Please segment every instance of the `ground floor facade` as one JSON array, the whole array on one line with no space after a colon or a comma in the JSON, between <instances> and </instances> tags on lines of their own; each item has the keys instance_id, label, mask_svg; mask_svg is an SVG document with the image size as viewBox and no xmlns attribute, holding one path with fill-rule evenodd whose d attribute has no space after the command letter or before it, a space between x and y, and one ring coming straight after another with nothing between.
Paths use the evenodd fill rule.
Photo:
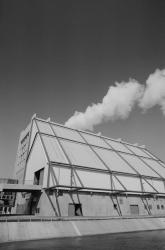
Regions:
<instances>
[{"instance_id":1,"label":"ground floor facade","mask_svg":"<svg viewBox=\"0 0 165 250\"><path fill-rule=\"evenodd\" d=\"M123 194L113 194L93 192L72 192L65 190L42 190L40 194L35 195L29 194L20 194L17 196L16 207L16 213L21 214L30 214L42 216L56 216L58 217L67 216L71 217L76 216L97 216L95 217L104 216L122 216L155 215L165 215L165 198L160 196L145 195Z\"/></svg>"}]
</instances>

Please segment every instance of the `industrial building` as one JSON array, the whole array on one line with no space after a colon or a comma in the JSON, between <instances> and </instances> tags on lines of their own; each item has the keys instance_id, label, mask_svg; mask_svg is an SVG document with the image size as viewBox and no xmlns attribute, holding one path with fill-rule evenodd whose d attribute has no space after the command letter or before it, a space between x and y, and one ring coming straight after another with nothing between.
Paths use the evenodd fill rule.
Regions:
<instances>
[{"instance_id":1,"label":"industrial building","mask_svg":"<svg viewBox=\"0 0 165 250\"><path fill-rule=\"evenodd\" d=\"M30 123L25 130L21 132L15 168L15 174L14 178L18 179L19 185L26 186L32 186L33 192L28 192L22 188L16 199L16 213L31 214L46 216L55 216L59 217L64 216L103 216L160 215L165 214L165 163L159 159L143 146L134 145L121 140L116 140L99 135L87 132L69 128L53 122L49 119L45 120L33 116ZM36 186L41 187L34 191Z\"/></svg>"}]
</instances>

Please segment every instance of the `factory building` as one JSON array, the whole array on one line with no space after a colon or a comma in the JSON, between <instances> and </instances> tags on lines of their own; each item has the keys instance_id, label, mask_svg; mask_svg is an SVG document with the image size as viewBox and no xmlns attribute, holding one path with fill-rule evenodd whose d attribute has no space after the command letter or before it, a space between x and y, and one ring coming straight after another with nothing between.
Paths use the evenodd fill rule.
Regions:
<instances>
[{"instance_id":1,"label":"factory building","mask_svg":"<svg viewBox=\"0 0 165 250\"><path fill-rule=\"evenodd\" d=\"M23 192L17 195L16 204L16 213L32 214L46 216L96 216L121 216L156 215L165 214L165 164L143 146L133 145L121 140L116 140L99 135L66 127L48 120L44 120L37 117L33 116L30 123L26 129L21 133L18 148L14 178L18 180L19 184L27 186L40 187L37 192Z\"/></svg>"}]
</instances>

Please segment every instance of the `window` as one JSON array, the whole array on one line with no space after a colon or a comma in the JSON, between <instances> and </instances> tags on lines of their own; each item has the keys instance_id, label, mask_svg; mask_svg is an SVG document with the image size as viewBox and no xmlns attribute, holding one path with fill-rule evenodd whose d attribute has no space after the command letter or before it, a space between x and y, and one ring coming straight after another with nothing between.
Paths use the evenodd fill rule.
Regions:
<instances>
[{"instance_id":1,"label":"window","mask_svg":"<svg viewBox=\"0 0 165 250\"><path fill-rule=\"evenodd\" d=\"M123 204L123 198L119 198L119 203L122 204Z\"/></svg>"},{"instance_id":2,"label":"window","mask_svg":"<svg viewBox=\"0 0 165 250\"><path fill-rule=\"evenodd\" d=\"M72 204L74 203L69 203L68 212L68 216L82 216L82 205L80 203L76 203Z\"/></svg>"},{"instance_id":3,"label":"window","mask_svg":"<svg viewBox=\"0 0 165 250\"><path fill-rule=\"evenodd\" d=\"M34 184L37 185L42 185L43 183L44 172L44 168L41 169L35 172L34 179Z\"/></svg>"},{"instance_id":4,"label":"window","mask_svg":"<svg viewBox=\"0 0 165 250\"><path fill-rule=\"evenodd\" d=\"M40 213L40 208L36 208L36 213Z\"/></svg>"},{"instance_id":5,"label":"window","mask_svg":"<svg viewBox=\"0 0 165 250\"><path fill-rule=\"evenodd\" d=\"M164 205L161 205L161 209L164 209Z\"/></svg>"},{"instance_id":6,"label":"window","mask_svg":"<svg viewBox=\"0 0 165 250\"><path fill-rule=\"evenodd\" d=\"M160 205L157 205L157 209L159 210L160 209Z\"/></svg>"}]
</instances>

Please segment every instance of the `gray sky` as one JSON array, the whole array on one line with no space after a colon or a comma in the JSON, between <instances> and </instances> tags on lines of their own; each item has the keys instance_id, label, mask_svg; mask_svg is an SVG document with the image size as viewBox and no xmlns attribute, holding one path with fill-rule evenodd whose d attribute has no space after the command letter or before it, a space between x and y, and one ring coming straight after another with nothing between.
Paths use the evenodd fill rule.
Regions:
<instances>
[{"instance_id":1,"label":"gray sky","mask_svg":"<svg viewBox=\"0 0 165 250\"><path fill-rule=\"evenodd\" d=\"M87 0L65 0L23 0L0 0L0 103L0 177L10 177L14 166L20 130L25 128L34 112L41 118L51 117L54 122L63 123L77 110L84 112L87 106L100 102L107 92L110 85L113 85L115 81L127 81L131 77L137 79L140 83L144 84L148 76L158 68L161 69L165 68L165 31L165 16L164 12L165 6L165 0ZM96 127L94 132L99 132L112 138L122 138L128 141L146 145L163 160L165 160L165 135L164 131L165 125L165 120L159 107L154 107L144 115L138 107L133 110L128 119L105 123Z\"/></svg>"}]
</instances>

